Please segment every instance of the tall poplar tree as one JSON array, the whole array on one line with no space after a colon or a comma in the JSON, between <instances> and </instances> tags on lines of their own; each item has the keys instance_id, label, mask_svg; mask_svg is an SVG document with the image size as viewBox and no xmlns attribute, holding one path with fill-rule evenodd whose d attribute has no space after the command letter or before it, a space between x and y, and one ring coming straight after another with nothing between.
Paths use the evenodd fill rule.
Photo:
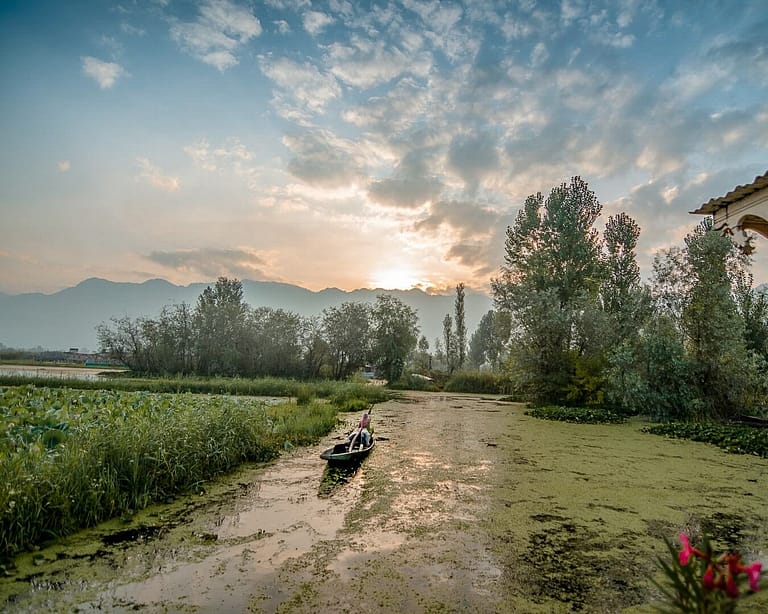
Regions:
<instances>
[{"instance_id":1,"label":"tall poplar tree","mask_svg":"<svg viewBox=\"0 0 768 614\"><path fill-rule=\"evenodd\" d=\"M573 370L572 349L577 318L584 310L585 303L596 300L604 275L604 265L601 255L602 243L594 224L601 211L601 206L594 194L580 177L574 177L570 183L553 188L546 200L539 194L528 196L512 227L507 228L504 259L500 276L491 282L496 309L510 312L513 328L513 340L510 352L521 381L515 383L534 401L559 401L564 399Z\"/></svg>"},{"instance_id":2,"label":"tall poplar tree","mask_svg":"<svg viewBox=\"0 0 768 614\"><path fill-rule=\"evenodd\" d=\"M456 286L456 293L454 317L455 329L456 359L456 368L460 370L462 369L465 361L467 348L467 335L465 311L465 286L463 282Z\"/></svg>"}]
</instances>

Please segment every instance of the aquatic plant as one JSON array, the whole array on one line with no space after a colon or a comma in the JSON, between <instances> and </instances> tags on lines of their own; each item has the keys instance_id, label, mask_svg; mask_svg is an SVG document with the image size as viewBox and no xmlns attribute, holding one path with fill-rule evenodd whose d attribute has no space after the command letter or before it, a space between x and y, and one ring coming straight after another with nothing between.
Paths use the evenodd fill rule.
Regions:
<instances>
[{"instance_id":1,"label":"aquatic plant","mask_svg":"<svg viewBox=\"0 0 768 614\"><path fill-rule=\"evenodd\" d=\"M686 423L675 422L655 425L643 428L644 432L675 438L688 439L700 442L713 444L731 453L748 454L768 458L768 429L737 425L706 423Z\"/></svg>"},{"instance_id":2,"label":"aquatic plant","mask_svg":"<svg viewBox=\"0 0 768 614\"><path fill-rule=\"evenodd\" d=\"M626 421L624 417L605 409L593 407L575 407L547 406L535 408L526 412L526 414L537 418L559 421L587 424L599 424L622 423Z\"/></svg>"},{"instance_id":3,"label":"aquatic plant","mask_svg":"<svg viewBox=\"0 0 768 614\"><path fill-rule=\"evenodd\" d=\"M20 386L30 384L38 387L79 389L84 390L109 390L140 391L162 393L202 393L250 396L297 397L301 392L317 398L358 397L373 403L385 401L388 397L387 391L381 386L371 386L364 382L352 381L314 380L303 381L286 378L268 377L259 378L178 376L174 377L138 377L130 375L110 376L95 380L88 380L76 377L50 377L19 375L0 375L0 386Z\"/></svg>"},{"instance_id":4,"label":"aquatic plant","mask_svg":"<svg viewBox=\"0 0 768 614\"><path fill-rule=\"evenodd\" d=\"M27 548L113 517L128 516L154 502L164 501L197 488L205 481L247 461L264 461L276 457L283 448L314 442L336 425L337 408L327 402L268 404L258 400L231 396L55 389L26 386L0 389L0 510L0 562Z\"/></svg>"},{"instance_id":5,"label":"aquatic plant","mask_svg":"<svg viewBox=\"0 0 768 614\"><path fill-rule=\"evenodd\" d=\"M666 539L671 561L659 557L659 565L668 580L668 585L655 584L662 592L666 600L665 605L660 608L661 611L705 614L728 613L736 612L739 601L759 590L762 564L758 561L746 566L737 550L716 554L708 537L703 536L703 545L701 549L692 546L688 534L682 533L678 536L683 549L679 550Z\"/></svg>"}]
</instances>

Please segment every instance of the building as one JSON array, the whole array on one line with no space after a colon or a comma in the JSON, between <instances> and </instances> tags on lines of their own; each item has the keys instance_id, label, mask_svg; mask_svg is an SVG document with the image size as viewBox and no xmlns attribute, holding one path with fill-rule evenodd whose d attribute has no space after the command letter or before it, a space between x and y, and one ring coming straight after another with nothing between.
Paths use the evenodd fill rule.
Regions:
<instances>
[{"instance_id":1,"label":"building","mask_svg":"<svg viewBox=\"0 0 768 614\"><path fill-rule=\"evenodd\" d=\"M768 171L763 175L756 177L752 183L738 186L723 196L712 199L690 213L704 215L712 215L714 223L714 228L732 237L735 244L748 254L754 251L753 236L747 233L751 231L768 239Z\"/></svg>"}]
</instances>

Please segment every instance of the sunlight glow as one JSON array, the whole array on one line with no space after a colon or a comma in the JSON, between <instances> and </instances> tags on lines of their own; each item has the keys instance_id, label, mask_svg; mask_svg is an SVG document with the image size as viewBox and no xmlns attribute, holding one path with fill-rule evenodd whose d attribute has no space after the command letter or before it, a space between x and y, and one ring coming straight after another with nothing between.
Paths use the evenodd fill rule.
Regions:
<instances>
[{"instance_id":1,"label":"sunlight glow","mask_svg":"<svg viewBox=\"0 0 768 614\"><path fill-rule=\"evenodd\" d=\"M407 290L413 288L423 288L430 284L419 277L413 270L400 268L391 268L393 269L381 270L374 272L369 280L369 287L373 288Z\"/></svg>"}]
</instances>

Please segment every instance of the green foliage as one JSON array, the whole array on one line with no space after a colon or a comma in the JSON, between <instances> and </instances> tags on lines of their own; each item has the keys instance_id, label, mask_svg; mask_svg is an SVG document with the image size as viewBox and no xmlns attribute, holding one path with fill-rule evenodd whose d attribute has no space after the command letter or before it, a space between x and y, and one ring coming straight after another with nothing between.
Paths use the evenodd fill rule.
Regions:
<instances>
[{"instance_id":1,"label":"green foliage","mask_svg":"<svg viewBox=\"0 0 768 614\"><path fill-rule=\"evenodd\" d=\"M348 376L357 369L365 365L370 356L371 350L371 307L365 303L346 302L337 307L331 307L323 311L323 326L330 356L330 364L334 379L342 379Z\"/></svg>"},{"instance_id":2,"label":"green foliage","mask_svg":"<svg viewBox=\"0 0 768 614\"><path fill-rule=\"evenodd\" d=\"M372 310L373 332L373 344L372 349L374 361L379 367L385 378L389 381L396 381L402 374L407 358L416 346L418 338L418 318L416 312L410 307L392 295L381 294L376 297L376 302Z\"/></svg>"},{"instance_id":3,"label":"green foliage","mask_svg":"<svg viewBox=\"0 0 768 614\"><path fill-rule=\"evenodd\" d=\"M548 406L535 408L526 412L526 415L551 420L577 423L590 424L621 423L625 421L625 418L606 409L591 407L575 407Z\"/></svg>"},{"instance_id":4,"label":"green foliage","mask_svg":"<svg viewBox=\"0 0 768 614\"><path fill-rule=\"evenodd\" d=\"M252 399L218 396L97 390L92 391L26 386L0 388L0 538L0 560L44 540L64 535L114 516L123 515L181 493L245 461L264 461L275 457L285 444L300 445L315 441L335 426L337 410L333 405L319 402L301 406L285 403L273 407Z\"/></svg>"},{"instance_id":5,"label":"green foliage","mask_svg":"<svg viewBox=\"0 0 768 614\"><path fill-rule=\"evenodd\" d=\"M745 426L704 423L706 424L690 423L668 423L645 427L642 431L654 434L676 438L686 439L715 445L731 453L748 454L768 458L768 429Z\"/></svg>"},{"instance_id":6,"label":"green foliage","mask_svg":"<svg viewBox=\"0 0 768 614\"><path fill-rule=\"evenodd\" d=\"M388 392L384 387L371 385L364 382L356 382L352 381L347 383L343 386L337 386L332 394L328 395L331 403L340 411L355 411L368 409L370 405L376 403L386 400L388 397Z\"/></svg>"},{"instance_id":7,"label":"green foliage","mask_svg":"<svg viewBox=\"0 0 768 614\"><path fill-rule=\"evenodd\" d=\"M387 396L386 390L379 386L371 386L363 381L340 382L331 380L307 381L269 377L256 379L238 378L170 377L163 378L131 377L104 378L97 381L76 378L42 377L35 377L12 375L0 375L0 385L15 386L31 384L53 388L69 388L87 390L103 390L142 391L160 393L199 393L222 394L241 396L298 397L300 392L316 398L329 398L339 395L355 395L374 403L386 400Z\"/></svg>"},{"instance_id":8,"label":"green foliage","mask_svg":"<svg viewBox=\"0 0 768 614\"><path fill-rule=\"evenodd\" d=\"M456 294L454 316L455 332L454 330L456 363L455 364L457 369L462 369L466 358L467 340L467 334L465 312L465 286L463 282L456 286Z\"/></svg>"},{"instance_id":9,"label":"green foliage","mask_svg":"<svg viewBox=\"0 0 768 614\"><path fill-rule=\"evenodd\" d=\"M296 401L297 405L308 405L314 398L313 392L307 385L302 385L298 387L296 394Z\"/></svg>"},{"instance_id":10,"label":"green foliage","mask_svg":"<svg viewBox=\"0 0 768 614\"><path fill-rule=\"evenodd\" d=\"M570 404L576 405L599 406L604 406L604 365L601 357L594 358L588 357L583 357L576 355L573 359L574 371L567 388L566 401Z\"/></svg>"},{"instance_id":11,"label":"green foliage","mask_svg":"<svg viewBox=\"0 0 768 614\"><path fill-rule=\"evenodd\" d=\"M681 335L672 318L663 314L649 319L645 327L635 339L626 341L611 351L608 357L608 367L605 373L606 402L611 407L622 413L631 415L644 414L655 420L684 420L697 418L701 412L701 405L695 392L692 368L684 348Z\"/></svg>"},{"instance_id":12,"label":"green foliage","mask_svg":"<svg viewBox=\"0 0 768 614\"><path fill-rule=\"evenodd\" d=\"M340 397L332 399L332 402L338 411L345 412L355 412L368 410L370 407L370 403L365 399L357 397L346 398Z\"/></svg>"},{"instance_id":13,"label":"green foliage","mask_svg":"<svg viewBox=\"0 0 768 614\"><path fill-rule=\"evenodd\" d=\"M483 315L478 326L470 338L468 357L471 365L477 368L487 364L494 370L499 370L504 358L505 345L510 335L510 321L508 313L491 310Z\"/></svg>"},{"instance_id":14,"label":"green foliage","mask_svg":"<svg viewBox=\"0 0 768 614\"><path fill-rule=\"evenodd\" d=\"M425 377L418 374L404 374L397 381L388 383L388 389L397 390L437 391L441 389L434 380Z\"/></svg>"},{"instance_id":15,"label":"green foliage","mask_svg":"<svg viewBox=\"0 0 768 614\"><path fill-rule=\"evenodd\" d=\"M501 394L504 383L504 378L500 375L496 373L485 371L461 371L451 375L444 388L445 392L463 392L472 393Z\"/></svg>"}]
</instances>

